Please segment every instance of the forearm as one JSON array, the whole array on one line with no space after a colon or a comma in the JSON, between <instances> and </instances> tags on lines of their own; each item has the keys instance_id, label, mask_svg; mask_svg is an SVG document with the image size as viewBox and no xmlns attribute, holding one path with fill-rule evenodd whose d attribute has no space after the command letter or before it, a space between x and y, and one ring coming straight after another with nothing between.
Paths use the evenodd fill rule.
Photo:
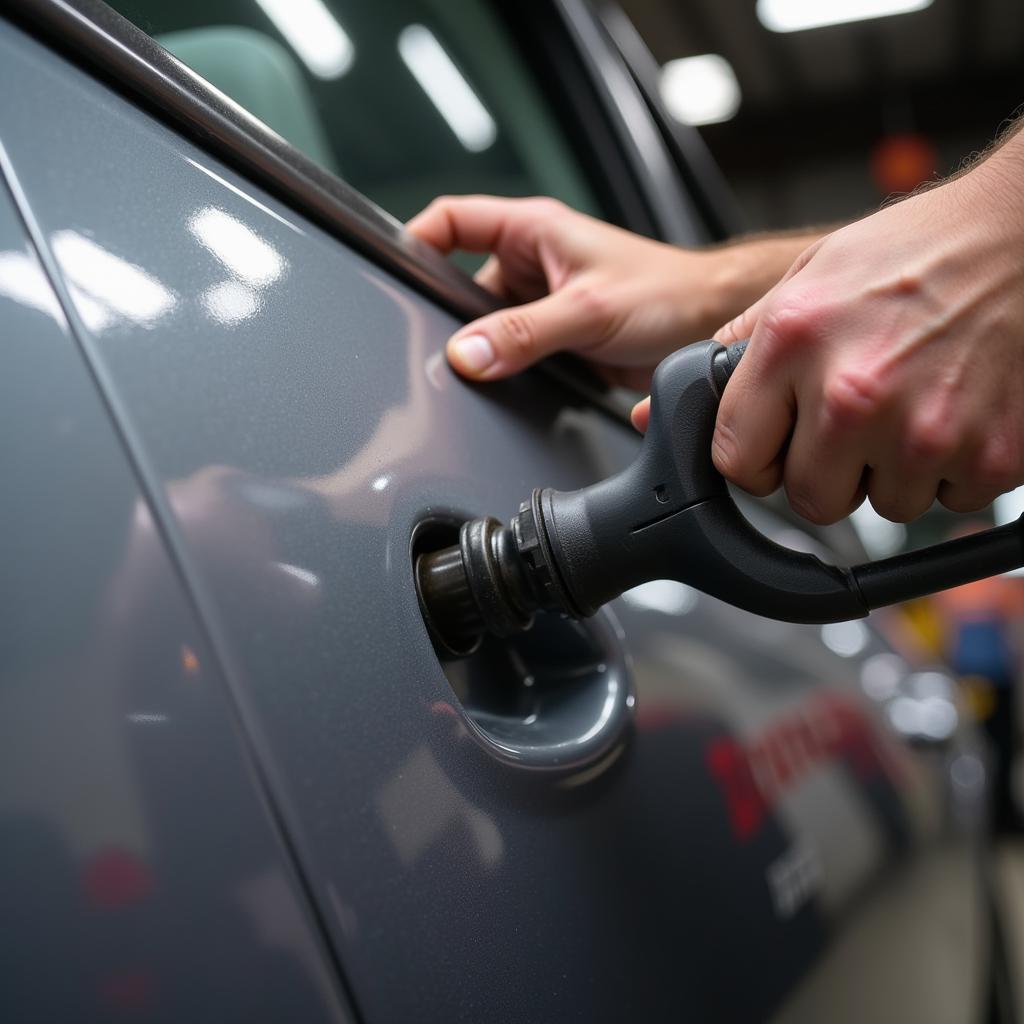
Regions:
<instances>
[{"instance_id":1,"label":"forearm","mask_svg":"<svg viewBox=\"0 0 1024 1024\"><path fill-rule=\"evenodd\" d=\"M1018 118L997 140L992 147L970 170L964 177L964 184L977 186L980 202L996 202L1003 210L1008 222L1005 226L1019 236L1020 230L1024 223L1024 130L1024 120Z\"/></svg>"}]
</instances>

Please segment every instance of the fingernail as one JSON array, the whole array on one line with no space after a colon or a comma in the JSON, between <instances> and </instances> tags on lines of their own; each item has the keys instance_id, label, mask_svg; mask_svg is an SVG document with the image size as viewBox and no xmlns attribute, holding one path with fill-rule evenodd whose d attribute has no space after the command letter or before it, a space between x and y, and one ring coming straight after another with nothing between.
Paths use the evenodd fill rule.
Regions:
<instances>
[{"instance_id":1,"label":"fingernail","mask_svg":"<svg viewBox=\"0 0 1024 1024\"><path fill-rule=\"evenodd\" d=\"M492 343L485 336L478 334L473 334L454 340L451 345L452 355L462 368L474 373L481 373L495 362L495 353Z\"/></svg>"}]
</instances>

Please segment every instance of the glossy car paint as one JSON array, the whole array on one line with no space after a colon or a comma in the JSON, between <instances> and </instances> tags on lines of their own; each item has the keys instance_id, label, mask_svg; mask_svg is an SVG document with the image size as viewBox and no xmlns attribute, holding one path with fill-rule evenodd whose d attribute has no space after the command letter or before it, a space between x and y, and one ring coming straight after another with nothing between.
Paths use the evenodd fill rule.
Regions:
<instances>
[{"instance_id":1,"label":"glossy car paint","mask_svg":"<svg viewBox=\"0 0 1024 1024\"><path fill-rule=\"evenodd\" d=\"M113 640L86 628L81 658L57 658L37 639L4 694L39 671L51 681L41 714L77 696L108 727L173 705L192 662L171 642L163 674L132 668L153 694L105 708L101 683L82 684L79 661L94 644L159 659L163 640L183 636L196 661L217 680L193 718L221 750L211 778L168 772L175 792L144 789L144 767L129 758L110 770L86 823L117 814L118 786L147 794L138 813L178 822L145 847L152 858L195 857L178 903L207 898L202 871L237 889L253 872L248 837L261 824L266 848L283 859L272 821L283 823L294 870L277 861L284 910L263 922L303 921L306 964L334 956L365 1020L852 1020L970 1020L986 951L969 840L977 823L978 763L966 737L919 756L894 735L862 692L856 663L835 657L812 629L764 622L680 589L647 589L614 608L637 699L629 723L565 770L556 757L531 769L495 755L452 688L427 639L411 582L410 537L421 520L511 511L534 484L577 487L624 464L636 439L574 403L538 374L479 390L454 379L442 357L452 318L17 30L5 25L0 40L0 86L17 100L0 108L7 172L96 384L92 417L74 436L103 438L113 469L88 488L88 501L122 499L121 515L66 519L94 450L62 463L18 432L10 479L28 489L45 464L63 552L117 552L96 571L99 587L119 593ZM70 808L82 775L63 746L28 766ZM252 933L219 975L228 987L274 986ZM42 315L21 295L20 351L39 348L62 314ZM22 581L40 560L26 542L41 525L25 514L8 542ZM73 833L9 773L7 806ZM175 566L173 593L201 616L192 636L169 611L159 568ZM224 942L207 926L163 950L169 961ZM41 732L26 708L0 718L4 744ZM50 922L52 912L27 897L24 916ZM37 369L14 393L46 393ZM181 1019L153 986L155 1013ZM337 1013L338 994L306 984ZM263 795L247 824L231 817ZM89 930L97 955L113 940ZM229 707L237 710L241 734L227 727ZM281 1020L268 1001L253 1015ZM125 447L115 460L114 423Z\"/></svg>"},{"instance_id":2,"label":"glossy car paint","mask_svg":"<svg viewBox=\"0 0 1024 1024\"><path fill-rule=\"evenodd\" d=\"M0 410L4 479L0 563L3 567L3 631L0 694L0 856L3 861L0 1016L9 1021L256 1019L350 1020L328 952L322 943L223 686L220 671L53 291L5 188L0 194L0 320L4 326Z\"/></svg>"}]
</instances>

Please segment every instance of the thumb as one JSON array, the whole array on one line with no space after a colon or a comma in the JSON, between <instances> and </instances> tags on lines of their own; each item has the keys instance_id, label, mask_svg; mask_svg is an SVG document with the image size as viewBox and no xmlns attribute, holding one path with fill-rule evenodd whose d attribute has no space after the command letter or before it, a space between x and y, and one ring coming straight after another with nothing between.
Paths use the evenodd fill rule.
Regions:
<instances>
[{"instance_id":1,"label":"thumb","mask_svg":"<svg viewBox=\"0 0 1024 1024\"><path fill-rule=\"evenodd\" d=\"M604 339L609 327L600 313L600 304L583 295L583 289L570 287L530 303L498 311L473 322L455 334L448 342L447 355L453 367L462 375L477 380L499 379L519 372L555 351L581 349L598 344Z\"/></svg>"}]
</instances>

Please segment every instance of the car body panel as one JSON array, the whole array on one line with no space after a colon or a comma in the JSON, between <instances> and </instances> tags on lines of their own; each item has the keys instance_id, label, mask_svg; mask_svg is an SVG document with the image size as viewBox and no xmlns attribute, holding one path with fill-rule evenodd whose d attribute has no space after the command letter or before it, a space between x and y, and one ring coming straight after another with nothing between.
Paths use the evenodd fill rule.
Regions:
<instances>
[{"instance_id":1,"label":"car body panel","mask_svg":"<svg viewBox=\"0 0 1024 1024\"><path fill-rule=\"evenodd\" d=\"M539 373L479 389L458 381L445 364L442 347L457 320L81 71L5 24L0 35L0 85L18 100L0 109L0 135L40 249L158 523L145 558L173 560L202 624L311 901L364 1019L371 1020L705 1020L910 1019L921 1009L920 973L941 964L945 986L920 1020L969 1020L985 955L971 838L977 827L977 787L947 806L951 762L974 755L967 735L938 752L912 753L860 687L860 661L836 657L815 629L763 621L685 590L647 590L617 603L613 612L637 697L632 717L587 763L537 772L498 758L481 739L433 652L412 587L410 540L423 519L511 512L536 484L575 488L618 469L635 454L637 438L579 404ZM890 909L910 903L911 937L890 985L877 984ZM132 567L125 578L130 635L162 613L147 574ZM851 989L838 1009L829 976L874 963L869 983ZM24 731L28 721L12 715L3 726Z\"/></svg>"},{"instance_id":2,"label":"car body panel","mask_svg":"<svg viewBox=\"0 0 1024 1024\"><path fill-rule=\"evenodd\" d=\"M112 423L7 191L0 192L0 316L4 338L0 396L4 486L0 556L4 577L2 661L0 676L0 831L4 870L0 896L4 924L0 1016L11 1021L134 1019L284 1019L293 1012L310 1021L351 1021L337 978L241 733L206 636L163 544ZM144 588L148 615L135 615L134 599Z\"/></svg>"}]
</instances>

